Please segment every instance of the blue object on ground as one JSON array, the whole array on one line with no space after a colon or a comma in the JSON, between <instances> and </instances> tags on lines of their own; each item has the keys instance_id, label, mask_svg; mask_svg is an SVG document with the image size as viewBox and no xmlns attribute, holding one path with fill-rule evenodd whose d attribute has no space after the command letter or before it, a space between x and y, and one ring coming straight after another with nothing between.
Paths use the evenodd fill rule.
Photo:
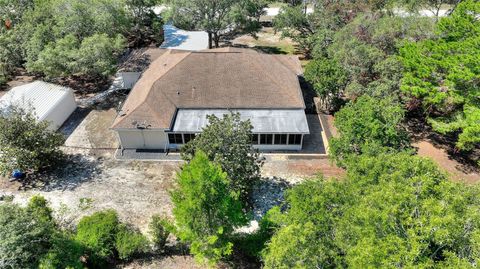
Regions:
<instances>
[{"instance_id":1,"label":"blue object on ground","mask_svg":"<svg viewBox=\"0 0 480 269\"><path fill-rule=\"evenodd\" d=\"M12 172L12 177L16 179L19 179L23 177L24 175L25 174L21 171L17 169Z\"/></svg>"}]
</instances>

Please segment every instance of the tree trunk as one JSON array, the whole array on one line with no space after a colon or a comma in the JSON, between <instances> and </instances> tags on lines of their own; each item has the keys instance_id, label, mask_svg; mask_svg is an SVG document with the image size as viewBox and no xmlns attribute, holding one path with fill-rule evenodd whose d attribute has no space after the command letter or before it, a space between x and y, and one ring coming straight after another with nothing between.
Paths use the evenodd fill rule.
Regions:
<instances>
[{"instance_id":1,"label":"tree trunk","mask_svg":"<svg viewBox=\"0 0 480 269\"><path fill-rule=\"evenodd\" d=\"M218 48L219 46L219 41L220 37L219 37L218 33L214 33L214 37L215 47Z\"/></svg>"},{"instance_id":2,"label":"tree trunk","mask_svg":"<svg viewBox=\"0 0 480 269\"><path fill-rule=\"evenodd\" d=\"M213 39L212 34L211 32L208 32L208 48L211 49L213 48L213 41L212 43Z\"/></svg>"}]
</instances>

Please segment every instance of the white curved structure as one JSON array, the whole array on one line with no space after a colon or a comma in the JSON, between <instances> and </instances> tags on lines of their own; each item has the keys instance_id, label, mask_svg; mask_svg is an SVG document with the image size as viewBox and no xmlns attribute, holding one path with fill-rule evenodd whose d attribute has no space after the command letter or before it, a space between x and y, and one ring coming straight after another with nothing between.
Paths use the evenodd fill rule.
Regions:
<instances>
[{"instance_id":1,"label":"white curved structure","mask_svg":"<svg viewBox=\"0 0 480 269\"><path fill-rule=\"evenodd\" d=\"M57 130L75 110L77 106L72 89L65 87L48 83L41 81L36 81L31 83L13 88L0 98L0 109L7 109L11 106L17 106L28 110L32 110L39 121L48 121L50 124L50 129Z\"/></svg>"}]
</instances>

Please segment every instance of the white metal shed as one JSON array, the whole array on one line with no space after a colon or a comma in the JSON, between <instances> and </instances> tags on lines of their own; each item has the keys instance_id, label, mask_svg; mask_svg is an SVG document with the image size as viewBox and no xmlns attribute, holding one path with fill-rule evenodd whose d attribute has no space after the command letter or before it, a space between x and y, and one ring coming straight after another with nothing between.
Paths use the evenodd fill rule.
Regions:
<instances>
[{"instance_id":1,"label":"white metal shed","mask_svg":"<svg viewBox=\"0 0 480 269\"><path fill-rule=\"evenodd\" d=\"M48 83L41 81L37 81L13 88L0 98L0 109L6 109L11 106L17 106L28 110L31 109L39 121L46 121L50 122L50 129L57 130L75 110L77 106L72 89L65 87Z\"/></svg>"}]
</instances>

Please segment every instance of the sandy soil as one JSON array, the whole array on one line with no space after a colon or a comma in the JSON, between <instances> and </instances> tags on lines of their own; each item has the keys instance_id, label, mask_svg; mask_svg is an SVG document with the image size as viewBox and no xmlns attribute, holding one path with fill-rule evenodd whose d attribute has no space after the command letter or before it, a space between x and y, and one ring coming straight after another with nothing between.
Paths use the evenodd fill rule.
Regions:
<instances>
[{"instance_id":1,"label":"sandy soil","mask_svg":"<svg viewBox=\"0 0 480 269\"><path fill-rule=\"evenodd\" d=\"M232 41L232 45L241 46L245 46L259 49L267 53L280 54L294 54L295 50L294 44L291 39L286 38L282 39L280 33L275 33L272 27L263 27L257 35L257 39L249 35L243 35L238 37Z\"/></svg>"},{"instance_id":2,"label":"sandy soil","mask_svg":"<svg viewBox=\"0 0 480 269\"><path fill-rule=\"evenodd\" d=\"M444 149L439 148L435 147L432 143L427 140L420 140L412 145L418 149L418 155L421 156L430 158L439 165L439 167L449 174L453 180L460 181L468 183L476 183L480 181L480 175L479 170L475 171L470 168L463 165L457 161L451 158Z\"/></svg>"},{"instance_id":3,"label":"sandy soil","mask_svg":"<svg viewBox=\"0 0 480 269\"><path fill-rule=\"evenodd\" d=\"M171 215L171 205L168 191L173 183L173 177L179 166L178 162L120 162L112 160L106 160L89 158L64 167L65 172L62 178L52 178L48 184L38 185L36 187L24 186L17 182L10 182L6 180L0 180L0 194L9 195L14 195L14 201L24 205L32 195L39 194L47 198L50 202L52 207L58 211L65 211L63 216L58 216L74 222L83 216L102 209L115 209L123 220L136 225L142 230L146 231L150 217L154 214Z\"/></svg>"},{"instance_id":4,"label":"sandy soil","mask_svg":"<svg viewBox=\"0 0 480 269\"><path fill-rule=\"evenodd\" d=\"M296 184L306 179L304 178L310 178L319 175L323 175L327 178L339 178L345 174L344 170L333 165L329 159L325 158L308 158L297 159L289 158L284 155L270 155L262 168L262 175L265 177L279 177L291 184Z\"/></svg>"}]
</instances>

